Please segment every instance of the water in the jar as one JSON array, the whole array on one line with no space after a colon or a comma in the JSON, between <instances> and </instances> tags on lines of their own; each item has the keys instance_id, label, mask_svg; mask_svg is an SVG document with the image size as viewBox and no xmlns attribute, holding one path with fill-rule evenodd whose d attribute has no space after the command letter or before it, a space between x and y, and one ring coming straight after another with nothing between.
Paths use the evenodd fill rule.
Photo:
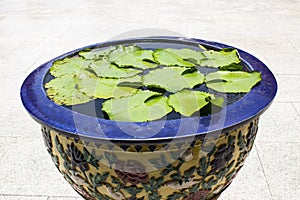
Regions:
<instances>
[{"instance_id":1,"label":"water in the jar","mask_svg":"<svg viewBox=\"0 0 300 200\"><path fill-rule=\"evenodd\" d=\"M187 48L192 49L198 51L203 51L196 43L181 41L174 43L174 41L170 42L158 42L154 41L148 42L138 42L131 41L131 43L126 43L126 41L123 43L117 43L112 45L126 45L135 44L140 47L144 49L150 49L154 50L160 48L174 48L178 49ZM64 106L68 109L87 115L91 116L105 119L109 119L106 113L102 112L102 104L106 99L97 99L87 103L78 105L68 106ZM213 93L216 97L224 97L225 107L241 99L245 94L243 93L234 94L232 93L221 93L208 89L205 84L194 86L193 90L196 90ZM203 108L199 112L194 113L194 116L199 116L208 115L220 111L220 108L211 104L209 104ZM204 74L206 74L217 71L219 69L205 67L201 66L196 66L197 70ZM163 89L155 88L147 88L144 86L139 89L147 90L146 89L162 93L167 96L171 94ZM173 111L167 115L167 120L178 119L182 117L179 113ZM50 74L45 77L44 82L47 82L53 78ZM245 71L248 71L249 69L245 63L242 63ZM211 49L216 50L216 49L208 46L204 46L208 49ZM142 74L147 74L150 70L145 70ZM102 47L103 49L107 47Z\"/></svg>"}]
</instances>

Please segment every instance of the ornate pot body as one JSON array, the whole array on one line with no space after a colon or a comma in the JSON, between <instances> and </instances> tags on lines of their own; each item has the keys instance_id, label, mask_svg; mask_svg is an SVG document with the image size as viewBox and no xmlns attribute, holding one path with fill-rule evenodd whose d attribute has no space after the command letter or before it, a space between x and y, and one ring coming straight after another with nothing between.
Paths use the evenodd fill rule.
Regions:
<instances>
[{"instance_id":1,"label":"ornate pot body","mask_svg":"<svg viewBox=\"0 0 300 200\"><path fill-rule=\"evenodd\" d=\"M46 147L56 166L73 188L86 199L92 200L96 199L119 200L125 199L174 200L178 199L182 200L217 199L221 192L228 187L242 166L252 147L257 131L259 117L268 107L274 98L277 88L275 78L266 66L256 58L242 50L238 50L242 60L249 69L262 72L262 82L241 99L218 112L207 116L176 119L145 123L117 122L86 115L76 111L57 105L47 98L43 85L49 69L54 61L72 55L87 47L84 47L56 58L42 65L29 75L22 86L21 95L24 106L35 120L41 124ZM166 46L174 44L178 44L189 47L201 44L214 49L229 47L223 44L195 39L167 37L154 37L110 42L92 45L88 48L103 47L119 44L138 43L150 48L160 45Z\"/></svg>"}]
</instances>

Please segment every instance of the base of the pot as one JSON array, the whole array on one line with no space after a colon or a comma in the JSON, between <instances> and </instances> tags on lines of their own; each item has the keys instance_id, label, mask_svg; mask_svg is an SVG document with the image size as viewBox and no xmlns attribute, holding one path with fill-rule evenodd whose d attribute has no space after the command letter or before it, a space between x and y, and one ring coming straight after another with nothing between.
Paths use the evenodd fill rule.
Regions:
<instances>
[{"instance_id":1,"label":"base of the pot","mask_svg":"<svg viewBox=\"0 0 300 200\"><path fill-rule=\"evenodd\" d=\"M96 200L96 199L92 197L87 193L80 188L72 186L75 191L84 199L89 200ZM221 195L222 194L217 194L219 195L216 195L208 199L205 200L218 200ZM140 197L142 198L129 199L132 200L143 200L146 198L144 197ZM156 199L159 200L163 200L161 199ZM195 199L190 199L193 200Z\"/></svg>"},{"instance_id":2,"label":"base of the pot","mask_svg":"<svg viewBox=\"0 0 300 200\"><path fill-rule=\"evenodd\" d=\"M128 145L108 143L103 143L96 141L88 141L73 138L44 126L42 130L47 149L51 156L56 166L64 177L81 196L88 200L158 200L162 199L171 200L216 200L223 191L227 188L242 166L253 145L255 137L257 131L258 119L229 131L213 134L209 134L202 139L197 139L190 142L183 141L178 141L166 144L151 144L145 143Z\"/></svg>"}]
</instances>

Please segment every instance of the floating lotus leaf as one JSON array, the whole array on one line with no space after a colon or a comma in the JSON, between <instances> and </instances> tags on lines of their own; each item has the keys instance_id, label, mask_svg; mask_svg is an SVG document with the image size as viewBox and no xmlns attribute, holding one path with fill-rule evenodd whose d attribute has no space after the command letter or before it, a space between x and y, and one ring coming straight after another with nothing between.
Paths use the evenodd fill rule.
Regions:
<instances>
[{"instance_id":1,"label":"floating lotus leaf","mask_svg":"<svg viewBox=\"0 0 300 200\"><path fill-rule=\"evenodd\" d=\"M219 92L230 93L234 93L249 92L254 85L261 81L261 74L258 72L248 72L238 71L234 72L226 71L216 71L218 72L211 73L207 75L206 76L206 83L207 87L217 91Z\"/></svg>"},{"instance_id":2,"label":"floating lotus leaf","mask_svg":"<svg viewBox=\"0 0 300 200\"><path fill-rule=\"evenodd\" d=\"M75 81L80 92L84 93L88 96L96 98L101 98L105 99L110 98L117 98L126 96L130 96L138 91L137 86L138 88L141 84L141 78L140 76L136 76L128 78L117 79L107 78L100 78L91 73L87 71L83 71L83 72L79 74L76 78L76 81Z\"/></svg>"},{"instance_id":3,"label":"floating lotus leaf","mask_svg":"<svg viewBox=\"0 0 300 200\"><path fill-rule=\"evenodd\" d=\"M226 66L223 66L219 67L220 70L225 71L241 71L243 70L243 66L239 63L240 64L234 63L230 64Z\"/></svg>"},{"instance_id":4,"label":"floating lotus leaf","mask_svg":"<svg viewBox=\"0 0 300 200\"><path fill-rule=\"evenodd\" d=\"M102 59L102 58L107 56L110 52L116 49L116 47L112 46L109 47L104 49L100 48L102 49L87 49L79 52L79 56L83 57L84 58L89 60L93 59L95 60Z\"/></svg>"},{"instance_id":5,"label":"floating lotus leaf","mask_svg":"<svg viewBox=\"0 0 300 200\"><path fill-rule=\"evenodd\" d=\"M193 63L199 63L201 59L205 58L204 57L202 53L189 49L176 49L168 48L166 49L157 49L155 50L153 55L156 61L162 65L171 66L179 66L192 67L196 65Z\"/></svg>"},{"instance_id":6,"label":"floating lotus leaf","mask_svg":"<svg viewBox=\"0 0 300 200\"><path fill-rule=\"evenodd\" d=\"M50 74L56 77L58 77L69 74L76 74L81 70L88 67L90 63L90 61L88 61L80 57L73 57L71 58L66 58L62 60L58 60L54 62L50 69Z\"/></svg>"},{"instance_id":7,"label":"floating lotus leaf","mask_svg":"<svg viewBox=\"0 0 300 200\"><path fill-rule=\"evenodd\" d=\"M113 54L114 52L111 53L114 55L109 57L110 61L114 63L120 67L131 67L143 69L153 68L157 67L157 65L154 61L153 55L153 51L149 50L133 49L129 49L131 50L124 50L124 52L122 52L118 51L118 54Z\"/></svg>"},{"instance_id":8,"label":"floating lotus leaf","mask_svg":"<svg viewBox=\"0 0 300 200\"><path fill-rule=\"evenodd\" d=\"M235 49L222 49L221 51L217 51L211 50L201 52L204 54L205 58L200 61L200 65L203 66L218 68L223 66L227 66L234 63L238 64L241 61L239 57L238 51Z\"/></svg>"},{"instance_id":9,"label":"floating lotus leaf","mask_svg":"<svg viewBox=\"0 0 300 200\"><path fill-rule=\"evenodd\" d=\"M67 74L54 79L44 85L47 90L46 92L49 98L53 100L56 103L60 105L73 105L85 103L91 100L91 97L90 97L79 91L78 90L74 81L74 75L72 74Z\"/></svg>"},{"instance_id":10,"label":"floating lotus leaf","mask_svg":"<svg viewBox=\"0 0 300 200\"><path fill-rule=\"evenodd\" d=\"M192 88L196 85L203 83L204 79L204 75L202 74L198 71L196 71L192 73L183 73L190 69L189 68L181 67L165 67L165 68L153 70L151 71L147 74L142 77L143 81L143 84L147 86L152 87L162 88L170 92L176 92L181 90L185 88Z\"/></svg>"},{"instance_id":11,"label":"floating lotus leaf","mask_svg":"<svg viewBox=\"0 0 300 200\"><path fill-rule=\"evenodd\" d=\"M140 90L140 91L133 95L129 97L125 97L117 99L110 99L103 103L103 108L102 110L106 112L111 120L124 121L143 122L148 121L152 121L161 118L173 110L167 103L167 98L163 96L159 93L150 91L144 91Z\"/></svg>"},{"instance_id":12,"label":"floating lotus leaf","mask_svg":"<svg viewBox=\"0 0 300 200\"><path fill-rule=\"evenodd\" d=\"M109 53L108 57L109 61L114 61L120 57L125 54L131 53L135 51L142 50L141 48L135 45L131 45L127 46L126 46L121 45L117 46L114 50Z\"/></svg>"},{"instance_id":13,"label":"floating lotus leaf","mask_svg":"<svg viewBox=\"0 0 300 200\"><path fill-rule=\"evenodd\" d=\"M194 113L202 108L209 103L210 98L214 98L214 96L208 93L204 92L187 90L183 90L169 96L168 103L171 107L173 107L176 112L178 112L184 116L190 116Z\"/></svg>"},{"instance_id":14,"label":"floating lotus leaf","mask_svg":"<svg viewBox=\"0 0 300 200\"><path fill-rule=\"evenodd\" d=\"M111 78L119 78L130 77L138 74L142 72L141 70L129 68L120 68L118 67L106 60L99 60L95 62L94 62L90 65L91 69L96 73L98 77Z\"/></svg>"},{"instance_id":15,"label":"floating lotus leaf","mask_svg":"<svg viewBox=\"0 0 300 200\"><path fill-rule=\"evenodd\" d=\"M224 103L224 98L222 97L219 97L215 98L211 98L210 100L210 104L211 102L214 106L215 105L219 107L223 107Z\"/></svg>"}]
</instances>

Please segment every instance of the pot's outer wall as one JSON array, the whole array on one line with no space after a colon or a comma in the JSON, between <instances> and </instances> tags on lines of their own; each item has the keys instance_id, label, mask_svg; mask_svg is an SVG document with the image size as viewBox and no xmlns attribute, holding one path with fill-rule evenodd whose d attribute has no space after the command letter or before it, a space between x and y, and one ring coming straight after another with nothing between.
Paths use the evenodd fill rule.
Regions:
<instances>
[{"instance_id":1,"label":"pot's outer wall","mask_svg":"<svg viewBox=\"0 0 300 200\"><path fill-rule=\"evenodd\" d=\"M227 132L223 132L217 135L208 134L205 139L196 139L192 143L184 142L151 145L146 143L139 145L117 145L99 143L96 141L89 142L74 139L45 126L42 128L45 144L50 155L57 168L76 191L88 200L194 200L216 200L221 193L228 187L241 168L253 145L257 131L258 123L258 118L249 123Z\"/></svg>"},{"instance_id":2,"label":"pot's outer wall","mask_svg":"<svg viewBox=\"0 0 300 200\"><path fill-rule=\"evenodd\" d=\"M120 142L160 142L163 140L168 140L184 138L199 137L203 136L207 133L215 132L219 134L223 130L229 130L241 125L248 123L262 114L268 108L275 96L277 89L277 84L273 75L266 65L250 54L242 50L238 49L241 59L248 64L251 69L262 72L262 81L240 100L222 109L222 111L208 116L186 118L163 121L156 121L144 123L140 122L136 123L130 122L119 122L93 117L78 113L63 107L56 104L47 97L43 84L45 77L54 61L75 54L79 51L88 48L102 47L124 43L147 42L163 42L195 44L200 44L219 49L222 48L233 48L224 44L208 41L188 38L168 37L151 37L149 38L140 38L134 39L101 43L81 48L70 52L56 58L42 65L31 73L24 82L21 89L21 96L23 104L32 117L38 122L63 133L92 140L106 140Z\"/></svg>"}]
</instances>

